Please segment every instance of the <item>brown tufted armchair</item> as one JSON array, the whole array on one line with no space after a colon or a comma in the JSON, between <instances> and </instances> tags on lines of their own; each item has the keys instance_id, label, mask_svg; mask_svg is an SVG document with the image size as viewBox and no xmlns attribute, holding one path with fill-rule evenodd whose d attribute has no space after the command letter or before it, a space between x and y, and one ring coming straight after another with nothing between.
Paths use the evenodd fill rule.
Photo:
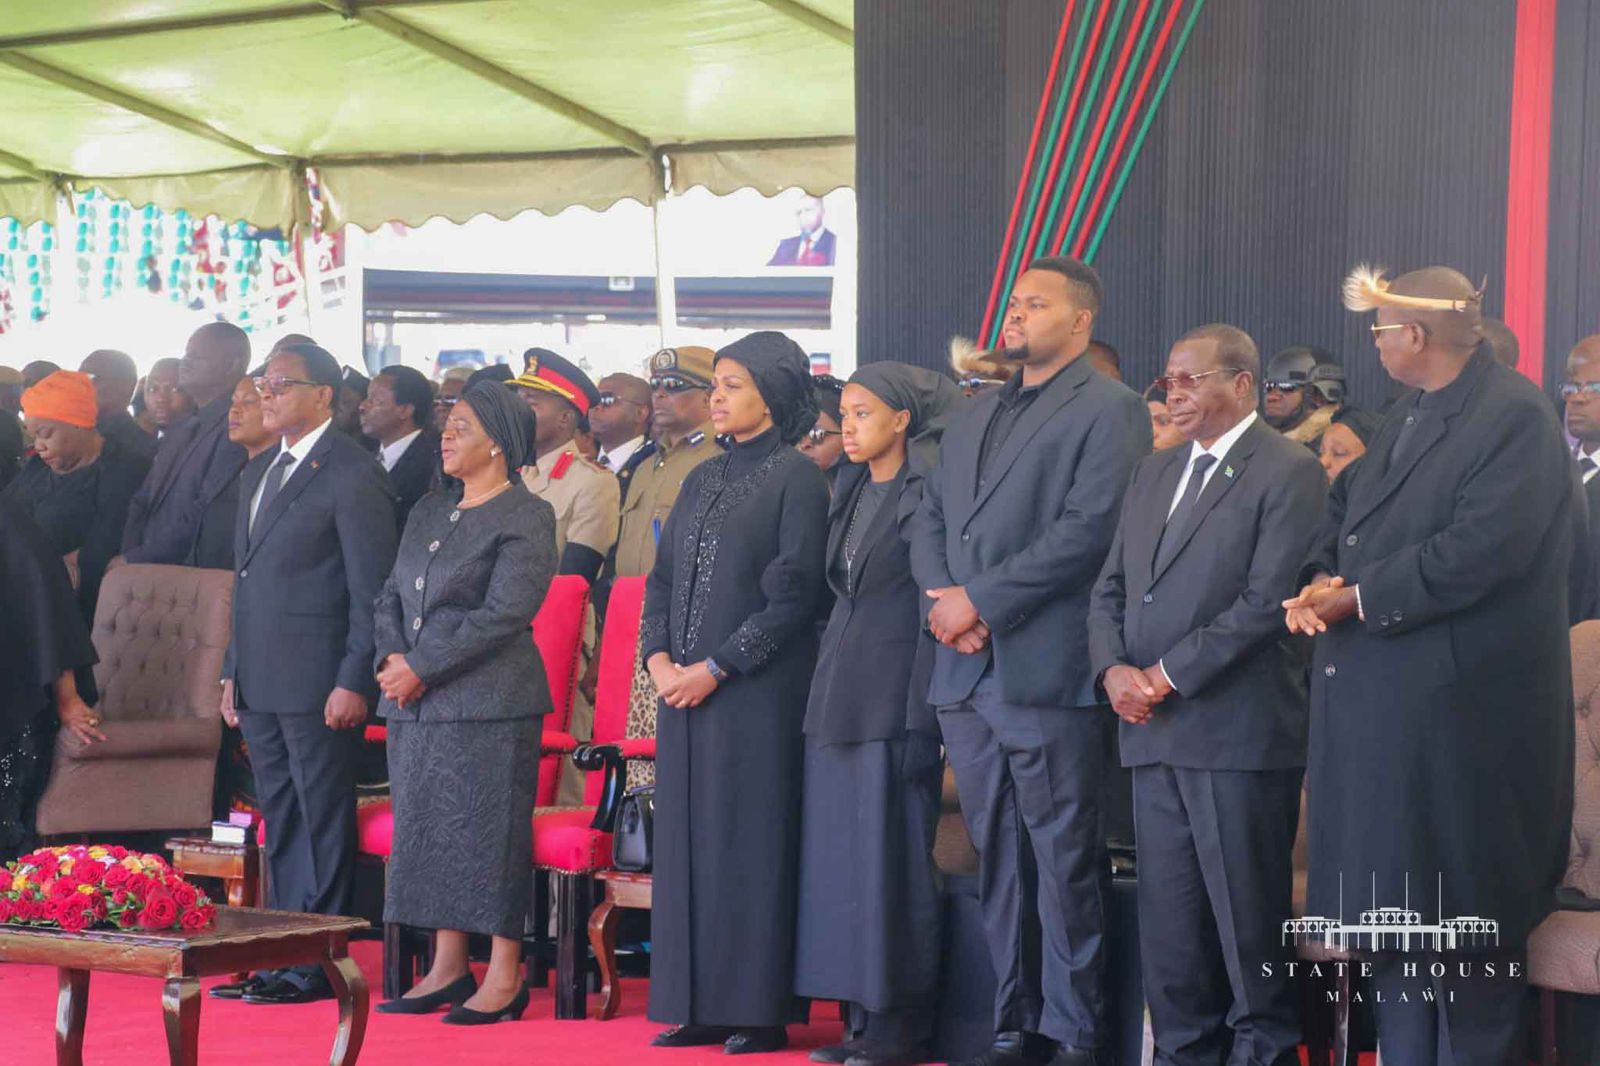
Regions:
<instances>
[{"instance_id":1,"label":"brown tufted armchair","mask_svg":"<svg viewBox=\"0 0 1600 1066\"><path fill-rule=\"evenodd\" d=\"M219 678L230 629L232 572L173 566L129 564L109 570L100 591L92 636L100 661L94 672L101 697L97 707L108 740L85 746L65 730L59 735L49 784L36 812L40 836L193 828L210 824L215 767L220 745Z\"/></svg>"},{"instance_id":2,"label":"brown tufted armchair","mask_svg":"<svg viewBox=\"0 0 1600 1066\"><path fill-rule=\"evenodd\" d=\"M1562 884L1566 894L1586 898L1591 906L1600 909L1600 621L1587 621L1571 629L1571 648L1574 697L1576 715L1573 825L1567 872ZM1533 931L1528 944L1528 973L1530 983L1541 990L1540 1032L1541 1062L1556 1064L1556 992L1600 996L1600 910L1556 910Z\"/></svg>"}]
</instances>

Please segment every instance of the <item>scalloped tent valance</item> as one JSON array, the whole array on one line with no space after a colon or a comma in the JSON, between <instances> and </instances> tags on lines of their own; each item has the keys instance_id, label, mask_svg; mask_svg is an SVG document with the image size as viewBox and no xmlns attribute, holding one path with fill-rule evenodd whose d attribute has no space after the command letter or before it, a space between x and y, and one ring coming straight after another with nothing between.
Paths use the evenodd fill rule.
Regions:
<instances>
[{"instance_id":1,"label":"scalloped tent valance","mask_svg":"<svg viewBox=\"0 0 1600 1066\"><path fill-rule=\"evenodd\" d=\"M54 0L49 4L8 4L0 44L0 212L27 222L54 218L55 190L94 186L129 201L284 228L310 216L303 169L315 167L329 226L512 215L531 208L551 214L574 204L602 208L624 197L651 203L663 190L800 187L817 194L854 182L852 0L319 0Z\"/></svg>"}]
</instances>

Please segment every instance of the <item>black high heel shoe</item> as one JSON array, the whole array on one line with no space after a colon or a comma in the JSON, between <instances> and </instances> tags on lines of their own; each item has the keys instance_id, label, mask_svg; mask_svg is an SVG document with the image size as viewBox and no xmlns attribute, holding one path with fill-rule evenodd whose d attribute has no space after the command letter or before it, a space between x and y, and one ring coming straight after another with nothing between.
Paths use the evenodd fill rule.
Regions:
<instances>
[{"instance_id":1,"label":"black high heel shoe","mask_svg":"<svg viewBox=\"0 0 1600 1066\"><path fill-rule=\"evenodd\" d=\"M375 1009L380 1012L391 1014L424 1014L431 1013L444 1006L457 1006L475 994L478 985L470 972L436 992L409 998L398 998L378 1004Z\"/></svg>"},{"instance_id":2,"label":"black high heel shoe","mask_svg":"<svg viewBox=\"0 0 1600 1066\"><path fill-rule=\"evenodd\" d=\"M443 1019L444 1024L461 1025L482 1025L491 1024L501 1021L519 1021L529 1004L530 996L527 985L523 984L513 999L506 1006L495 1012L482 1012L468 1008L460 1004L453 1006Z\"/></svg>"}]
</instances>

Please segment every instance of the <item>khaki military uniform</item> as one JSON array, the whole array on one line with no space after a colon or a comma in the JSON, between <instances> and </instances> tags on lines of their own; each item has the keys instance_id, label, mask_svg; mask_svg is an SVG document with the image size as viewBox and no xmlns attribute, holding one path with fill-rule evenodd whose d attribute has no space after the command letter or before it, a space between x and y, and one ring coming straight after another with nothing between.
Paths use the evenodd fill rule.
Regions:
<instances>
[{"instance_id":1,"label":"khaki military uniform","mask_svg":"<svg viewBox=\"0 0 1600 1066\"><path fill-rule=\"evenodd\" d=\"M569 442L556 452L538 457L535 470L524 471L523 479L527 489L553 506L556 518L556 542L558 558L569 542L590 547L603 558L616 543L620 489L614 474L579 455Z\"/></svg>"},{"instance_id":2,"label":"khaki military uniform","mask_svg":"<svg viewBox=\"0 0 1600 1066\"><path fill-rule=\"evenodd\" d=\"M654 565L659 538L685 479L695 466L723 452L715 442L712 428L708 422L669 448L658 447L654 455L636 469L623 504L615 561L616 577L647 576Z\"/></svg>"}]
</instances>

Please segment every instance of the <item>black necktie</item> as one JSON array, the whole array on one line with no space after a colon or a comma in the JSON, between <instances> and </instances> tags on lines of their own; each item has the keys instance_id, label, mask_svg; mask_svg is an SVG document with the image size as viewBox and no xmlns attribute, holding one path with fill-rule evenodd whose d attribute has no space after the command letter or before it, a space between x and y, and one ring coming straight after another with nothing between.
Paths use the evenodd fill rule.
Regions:
<instances>
[{"instance_id":1,"label":"black necktie","mask_svg":"<svg viewBox=\"0 0 1600 1066\"><path fill-rule=\"evenodd\" d=\"M1207 453L1203 453L1192 461L1189 480L1178 503L1169 516L1158 544L1156 559L1156 569L1161 569L1167 561L1167 551L1176 551L1181 539L1180 533L1188 524L1205 484L1205 474L1216 461L1215 457Z\"/></svg>"},{"instance_id":2,"label":"black necktie","mask_svg":"<svg viewBox=\"0 0 1600 1066\"><path fill-rule=\"evenodd\" d=\"M260 501L250 522L250 535L252 543L255 527L266 514L273 501L281 489L285 478L285 472L295 461L295 457L290 452L284 452L269 470L265 477L265 482Z\"/></svg>"}]
</instances>

